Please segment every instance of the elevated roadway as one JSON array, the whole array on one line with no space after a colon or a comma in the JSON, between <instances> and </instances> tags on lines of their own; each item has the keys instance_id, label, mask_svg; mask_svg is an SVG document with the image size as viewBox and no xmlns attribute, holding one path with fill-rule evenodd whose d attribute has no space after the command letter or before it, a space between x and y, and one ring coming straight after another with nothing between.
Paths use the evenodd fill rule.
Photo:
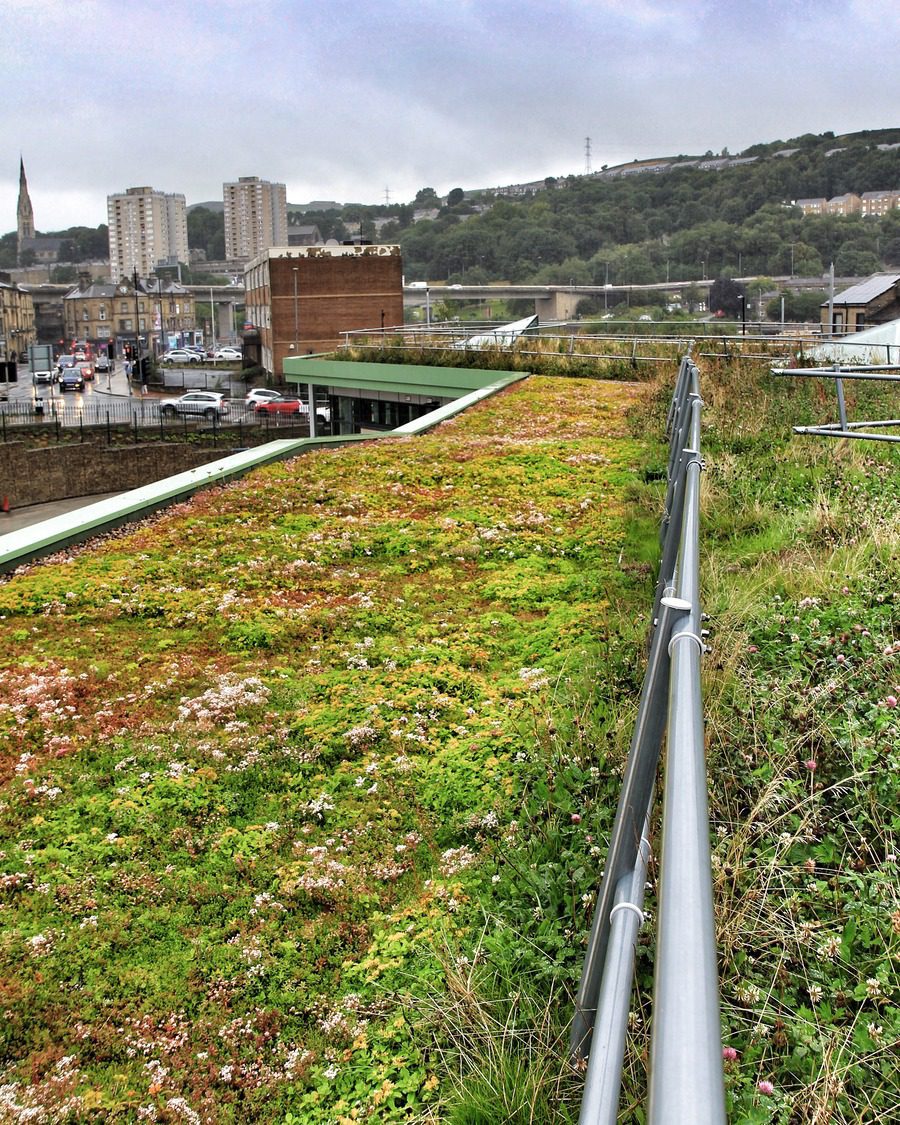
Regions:
<instances>
[{"instance_id":1,"label":"elevated roadway","mask_svg":"<svg viewBox=\"0 0 900 1125\"><path fill-rule=\"evenodd\" d=\"M404 304L413 307L431 305L444 301L475 302L488 302L492 299L533 301L536 314L544 321L567 320L573 318L578 304L585 297L616 296L619 301L624 293L639 304L641 295L653 292L680 293L692 287L707 295L715 279L707 278L699 280L662 282L636 285L527 285L503 284L468 285L436 283L414 283L404 286ZM797 290L826 288L826 280L820 277L806 278L784 276L771 279L776 289L787 288ZM835 279L836 291L855 283L856 278ZM751 294L755 276L734 279L749 287Z\"/></svg>"}]
</instances>

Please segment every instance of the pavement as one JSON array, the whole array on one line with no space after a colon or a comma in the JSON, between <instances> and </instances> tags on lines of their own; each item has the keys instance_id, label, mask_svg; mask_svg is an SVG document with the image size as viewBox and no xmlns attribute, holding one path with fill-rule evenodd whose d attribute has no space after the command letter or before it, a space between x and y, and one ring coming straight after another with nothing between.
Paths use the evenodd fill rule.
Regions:
<instances>
[{"instance_id":1,"label":"pavement","mask_svg":"<svg viewBox=\"0 0 900 1125\"><path fill-rule=\"evenodd\" d=\"M8 512L0 512L0 539L4 535L21 529L113 496L121 494L115 492L64 499L15 509Z\"/></svg>"}]
</instances>

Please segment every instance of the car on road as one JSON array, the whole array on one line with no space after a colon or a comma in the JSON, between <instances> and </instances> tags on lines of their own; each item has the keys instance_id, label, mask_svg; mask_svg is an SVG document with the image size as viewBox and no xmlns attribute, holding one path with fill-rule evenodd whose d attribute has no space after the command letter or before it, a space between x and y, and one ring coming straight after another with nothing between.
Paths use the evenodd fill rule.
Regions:
<instances>
[{"instance_id":1,"label":"car on road","mask_svg":"<svg viewBox=\"0 0 900 1125\"><path fill-rule=\"evenodd\" d=\"M259 414L308 414L308 407L306 403L299 399L285 398L280 396L276 398L270 398L266 401L260 401L255 404L254 411Z\"/></svg>"},{"instance_id":2,"label":"car on road","mask_svg":"<svg viewBox=\"0 0 900 1125\"><path fill-rule=\"evenodd\" d=\"M213 360L225 360L240 361L242 358L242 353L240 349L225 346L217 349L213 355Z\"/></svg>"},{"instance_id":3,"label":"car on road","mask_svg":"<svg viewBox=\"0 0 900 1125\"><path fill-rule=\"evenodd\" d=\"M62 392L70 389L80 391L84 389L85 385L85 381L81 370L77 367L66 367L59 376L59 387Z\"/></svg>"},{"instance_id":4,"label":"car on road","mask_svg":"<svg viewBox=\"0 0 900 1125\"><path fill-rule=\"evenodd\" d=\"M57 365L57 373L62 372L63 369L67 367L72 367L77 363L75 355L71 354L63 354L58 357L56 367Z\"/></svg>"},{"instance_id":5,"label":"car on road","mask_svg":"<svg viewBox=\"0 0 900 1125\"><path fill-rule=\"evenodd\" d=\"M75 367L81 371L84 380L89 381L94 379L94 367L88 362L78 362Z\"/></svg>"},{"instance_id":6,"label":"car on road","mask_svg":"<svg viewBox=\"0 0 900 1125\"><path fill-rule=\"evenodd\" d=\"M86 359L86 353L83 347L75 348L74 357L76 361L81 361Z\"/></svg>"},{"instance_id":7,"label":"car on road","mask_svg":"<svg viewBox=\"0 0 900 1125\"><path fill-rule=\"evenodd\" d=\"M251 389L245 397L244 401L249 406L254 406L258 403L271 401L281 399L284 397L281 393L273 389L261 387Z\"/></svg>"},{"instance_id":8,"label":"car on road","mask_svg":"<svg viewBox=\"0 0 900 1125\"><path fill-rule=\"evenodd\" d=\"M110 362L108 356L103 354L100 354L95 361L94 368L97 373L105 373L110 371Z\"/></svg>"},{"instance_id":9,"label":"car on road","mask_svg":"<svg viewBox=\"0 0 900 1125\"><path fill-rule=\"evenodd\" d=\"M159 361L166 365L179 364L192 364L201 362L201 356L197 353L183 348L178 349L172 349L162 354Z\"/></svg>"},{"instance_id":10,"label":"car on road","mask_svg":"<svg viewBox=\"0 0 900 1125\"><path fill-rule=\"evenodd\" d=\"M57 373L52 370L40 370L33 372L32 379L33 386L42 385L52 386L57 381Z\"/></svg>"},{"instance_id":11,"label":"car on road","mask_svg":"<svg viewBox=\"0 0 900 1125\"><path fill-rule=\"evenodd\" d=\"M211 420L226 415L229 411L229 404L223 393L197 390L190 391L175 399L163 401L160 405L160 413L163 417L188 416L201 416Z\"/></svg>"}]
</instances>

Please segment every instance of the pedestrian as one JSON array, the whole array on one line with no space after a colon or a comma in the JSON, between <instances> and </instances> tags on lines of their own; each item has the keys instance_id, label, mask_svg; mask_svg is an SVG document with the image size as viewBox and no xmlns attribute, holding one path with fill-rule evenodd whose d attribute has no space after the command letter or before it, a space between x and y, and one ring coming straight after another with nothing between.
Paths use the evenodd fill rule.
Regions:
<instances>
[{"instance_id":1,"label":"pedestrian","mask_svg":"<svg viewBox=\"0 0 900 1125\"><path fill-rule=\"evenodd\" d=\"M132 371L132 363L130 359L126 359L125 364L125 370L126 378L130 380Z\"/></svg>"}]
</instances>

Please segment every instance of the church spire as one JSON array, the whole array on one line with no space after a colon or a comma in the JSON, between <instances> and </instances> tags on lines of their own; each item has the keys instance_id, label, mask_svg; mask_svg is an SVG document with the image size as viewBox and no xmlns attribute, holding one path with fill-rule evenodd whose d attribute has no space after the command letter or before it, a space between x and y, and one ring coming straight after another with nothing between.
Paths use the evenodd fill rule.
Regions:
<instances>
[{"instance_id":1,"label":"church spire","mask_svg":"<svg viewBox=\"0 0 900 1125\"><path fill-rule=\"evenodd\" d=\"M28 190L23 158L20 155L20 171L19 190L17 210L17 251L19 260L25 247L25 240L34 239L35 235L33 212Z\"/></svg>"}]
</instances>

